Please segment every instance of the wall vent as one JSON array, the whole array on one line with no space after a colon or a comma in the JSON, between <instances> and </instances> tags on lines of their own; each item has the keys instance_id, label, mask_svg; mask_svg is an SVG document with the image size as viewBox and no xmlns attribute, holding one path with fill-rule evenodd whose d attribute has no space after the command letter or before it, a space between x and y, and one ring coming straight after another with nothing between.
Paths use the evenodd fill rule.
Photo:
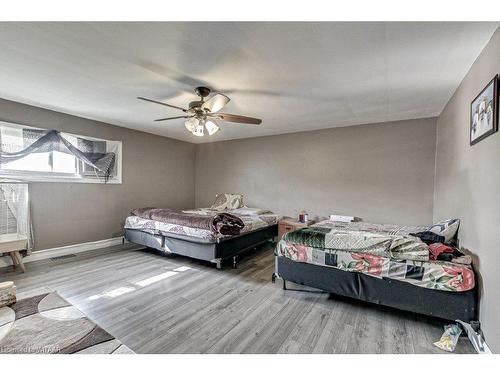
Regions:
<instances>
[{"instance_id":1,"label":"wall vent","mask_svg":"<svg viewBox=\"0 0 500 375\"><path fill-rule=\"evenodd\" d=\"M76 257L76 254L67 254L69 255L65 255L53 257L49 258L50 261L57 261L71 258Z\"/></svg>"}]
</instances>

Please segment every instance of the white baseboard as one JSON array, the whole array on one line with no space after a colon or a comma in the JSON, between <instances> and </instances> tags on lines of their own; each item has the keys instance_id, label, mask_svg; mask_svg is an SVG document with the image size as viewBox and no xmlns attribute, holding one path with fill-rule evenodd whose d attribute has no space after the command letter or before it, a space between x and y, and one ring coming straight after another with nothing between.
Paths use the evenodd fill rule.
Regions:
<instances>
[{"instance_id":1,"label":"white baseboard","mask_svg":"<svg viewBox=\"0 0 500 375\"><path fill-rule=\"evenodd\" d=\"M32 252L29 256L23 258L24 263L47 259L66 255L75 254L90 251L97 250L102 248L114 246L122 244L123 237L117 237L108 239L77 244L59 247ZM8 256L0 257L0 268L12 265L12 259Z\"/></svg>"}]
</instances>

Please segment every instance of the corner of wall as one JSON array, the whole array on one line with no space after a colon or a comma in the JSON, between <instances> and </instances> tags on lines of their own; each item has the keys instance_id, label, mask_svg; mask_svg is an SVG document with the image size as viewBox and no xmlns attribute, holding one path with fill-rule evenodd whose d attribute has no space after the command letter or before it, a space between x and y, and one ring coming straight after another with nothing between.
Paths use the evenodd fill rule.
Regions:
<instances>
[{"instance_id":1,"label":"corner of wall","mask_svg":"<svg viewBox=\"0 0 500 375\"><path fill-rule=\"evenodd\" d=\"M436 222L437 220L435 211L436 205L436 193L437 175L437 171L438 149L438 134L439 130L438 126L439 122L439 118L440 114L435 118L435 141L434 162L434 167L433 186L433 190L432 211L432 222Z\"/></svg>"},{"instance_id":2,"label":"corner of wall","mask_svg":"<svg viewBox=\"0 0 500 375\"><path fill-rule=\"evenodd\" d=\"M194 158L193 179L194 187L193 191L194 197L193 196L194 207L198 207L199 200L198 197L198 186L197 182L198 176L197 178L198 172L198 164L199 152L200 144L194 144Z\"/></svg>"}]
</instances>

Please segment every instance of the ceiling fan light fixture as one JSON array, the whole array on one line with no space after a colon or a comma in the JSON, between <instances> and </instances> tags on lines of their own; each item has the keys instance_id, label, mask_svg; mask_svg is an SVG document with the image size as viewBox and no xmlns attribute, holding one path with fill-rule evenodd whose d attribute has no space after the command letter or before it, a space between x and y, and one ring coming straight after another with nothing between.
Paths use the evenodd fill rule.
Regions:
<instances>
[{"instance_id":1,"label":"ceiling fan light fixture","mask_svg":"<svg viewBox=\"0 0 500 375\"><path fill-rule=\"evenodd\" d=\"M187 130L194 134L195 131L197 126L199 125L199 120L196 118L194 117L186 121L185 122L185 126Z\"/></svg>"},{"instance_id":2,"label":"ceiling fan light fixture","mask_svg":"<svg viewBox=\"0 0 500 375\"><path fill-rule=\"evenodd\" d=\"M220 129L216 122L213 120L207 120L205 123L205 127L209 135L212 135L218 132Z\"/></svg>"},{"instance_id":3,"label":"ceiling fan light fixture","mask_svg":"<svg viewBox=\"0 0 500 375\"><path fill-rule=\"evenodd\" d=\"M199 123L192 132L192 134L199 137L203 137L204 135L204 127L202 123Z\"/></svg>"}]
</instances>

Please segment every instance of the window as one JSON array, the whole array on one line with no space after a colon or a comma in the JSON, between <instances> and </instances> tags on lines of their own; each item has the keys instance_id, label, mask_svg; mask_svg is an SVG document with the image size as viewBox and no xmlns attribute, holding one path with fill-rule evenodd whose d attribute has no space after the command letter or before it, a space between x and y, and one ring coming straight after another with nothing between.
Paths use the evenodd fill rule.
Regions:
<instances>
[{"instance_id":1,"label":"window","mask_svg":"<svg viewBox=\"0 0 500 375\"><path fill-rule=\"evenodd\" d=\"M4 178L31 181L59 181L97 183L121 183L122 142L107 140L36 128L3 122L0 122L0 178ZM49 131L53 136L47 139Z\"/></svg>"}]
</instances>

